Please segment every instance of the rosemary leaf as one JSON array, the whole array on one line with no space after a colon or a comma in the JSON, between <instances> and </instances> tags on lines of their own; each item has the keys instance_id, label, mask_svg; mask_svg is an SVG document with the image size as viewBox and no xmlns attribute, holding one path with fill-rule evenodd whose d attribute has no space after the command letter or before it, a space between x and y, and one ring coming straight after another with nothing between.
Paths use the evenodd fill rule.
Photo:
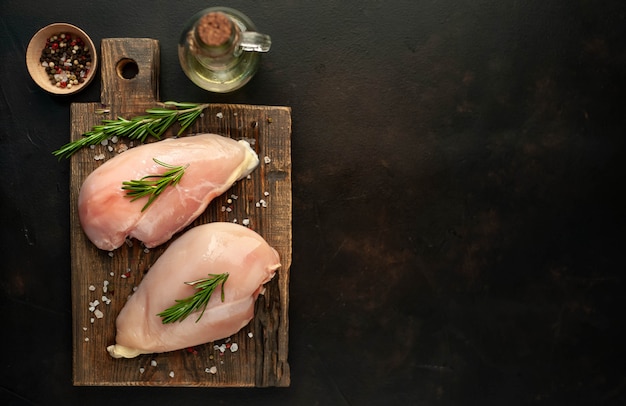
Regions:
<instances>
[{"instance_id":1,"label":"rosemary leaf","mask_svg":"<svg viewBox=\"0 0 626 406\"><path fill-rule=\"evenodd\" d=\"M126 196L132 198L131 202L144 197L148 196L149 198L147 202L143 207L141 211L145 211L164 190L169 186L175 186L181 179L188 165L184 166L176 166L165 163L153 157L154 162L168 169L164 174L147 175L138 180L124 181L122 184L122 189L127 191Z\"/></svg>"},{"instance_id":2,"label":"rosemary leaf","mask_svg":"<svg viewBox=\"0 0 626 406\"><path fill-rule=\"evenodd\" d=\"M202 104L169 101L161 103L163 107L156 107L147 109L146 114L127 119L120 117L114 120L108 119L102 120L101 124L94 126L79 139L68 143L53 152L59 159L68 158L82 148L87 146L96 145L114 136L144 142L149 135L159 139L174 123L179 122L181 127L177 134L181 135L202 113L210 105Z\"/></svg>"},{"instance_id":3,"label":"rosemary leaf","mask_svg":"<svg viewBox=\"0 0 626 406\"><path fill-rule=\"evenodd\" d=\"M157 315L162 318L162 324L172 323L177 321L181 322L194 312L202 311L196 320L196 324L203 315L212 294L219 284L221 284L221 301L223 302L225 298L224 293L224 286L229 275L227 272L220 274L210 274L205 278L190 282L185 282L185 284L192 286L197 290L194 294L184 299L179 299L175 300L175 304Z\"/></svg>"}]
</instances>

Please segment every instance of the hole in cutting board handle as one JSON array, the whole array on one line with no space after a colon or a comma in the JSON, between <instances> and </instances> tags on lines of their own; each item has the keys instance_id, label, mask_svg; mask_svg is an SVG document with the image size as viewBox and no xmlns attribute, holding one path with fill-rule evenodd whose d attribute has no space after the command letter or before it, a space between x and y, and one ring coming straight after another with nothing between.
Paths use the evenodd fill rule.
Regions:
<instances>
[{"instance_id":1,"label":"hole in cutting board handle","mask_svg":"<svg viewBox=\"0 0 626 406\"><path fill-rule=\"evenodd\" d=\"M117 75L122 79L130 80L136 77L139 72L139 68L137 63L135 60L128 58L124 58L117 62L116 69Z\"/></svg>"}]
</instances>

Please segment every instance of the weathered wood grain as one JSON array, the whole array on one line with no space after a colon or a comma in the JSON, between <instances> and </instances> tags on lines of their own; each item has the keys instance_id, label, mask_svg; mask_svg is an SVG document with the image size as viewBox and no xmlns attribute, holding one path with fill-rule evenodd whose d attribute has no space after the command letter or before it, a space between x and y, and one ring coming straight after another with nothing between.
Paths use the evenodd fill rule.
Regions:
<instances>
[{"instance_id":1,"label":"weathered wood grain","mask_svg":"<svg viewBox=\"0 0 626 406\"><path fill-rule=\"evenodd\" d=\"M291 262L291 209L291 112L289 107L212 104L184 135L191 136L195 133L212 132L237 139L248 138L259 155L262 164L248 178L237 182L228 192L214 200L207 209L190 227L212 221L250 222L249 227L260 233L280 253L282 266L257 303L254 319L238 333L227 339L189 349L154 355L143 355L133 359L112 359L105 350L107 346L114 343L116 317L128 297L147 271L169 244L147 250L137 240L112 252L100 251L86 238L80 226L77 209L77 199L81 184L87 175L106 160L117 154L122 145L134 146L126 140L81 150L71 158L70 198L73 329L73 381L75 385L128 386L172 386L243 387L288 386L290 382L288 355L288 336L289 274ZM71 107L71 139L75 140L103 119L137 115L158 102L158 41L150 39L104 39L102 43L102 103L74 103ZM139 67L137 77L125 80L118 74L118 61L135 61ZM213 346L237 343L238 350L233 352L228 349L223 353ZM90 307L96 299L101 303L95 307L104 314L98 319ZM217 373L205 372L213 366L217 367ZM110 299L110 304L103 303L102 295ZM93 159L103 153L104 160ZM105 115L99 112L103 108L109 111ZM174 127L168 137L178 130ZM107 282L107 292L102 291Z\"/></svg>"}]
</instances>

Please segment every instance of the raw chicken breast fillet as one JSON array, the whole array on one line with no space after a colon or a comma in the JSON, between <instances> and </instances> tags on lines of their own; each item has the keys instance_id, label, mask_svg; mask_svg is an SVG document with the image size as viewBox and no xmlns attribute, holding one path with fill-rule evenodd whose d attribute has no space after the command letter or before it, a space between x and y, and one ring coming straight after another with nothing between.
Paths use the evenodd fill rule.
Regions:
<instances>
[{"instance_id":1,"label":"raw chicken breast fillet","mask_svg":"<svg viewBox=\"0 0 626 406\"><path fill-rule=\"evenodd\" d=\"M106 348L113 358L131 358L141 354L167 352L206 343L230 336L248 324L254 314L255 301L264 288L264 284L272 279L280 265L279 254L260 235L244 226L232 223L216 222L194 227L176 239L153 265L122 309L116 321L116 343ZM214 290L202 317L198 320L199 312L192 313L181 322L163 324L159 313L175 304L175 300L187 298L198 290L184 283L206 278L210 274L221 274L226 272L230 273L224 285L224 302L221 301L221 284Z\"/></svg>"},{"instance_id":2,"label":"raw chicken breast fillet","mask_svg":"<svg viewBox=\"0 0 626 406\"><path fill-rule=\"evenodd\" d=\"M78 200L79 219L82 227L88 238L100 249L113 250L121 246L126 238L133 237L141 241L149 248L157 246L167 241L203 213L210 201L230 188L234 182L246 176L254 170L259 162L258 157L245 140L238 141L216 134L201 134L182 138L168 139L135 147L109 160L92 172L82 184ZM168 169L154 162L154 158L169 165L182 166L188 165L178 185L167 187L145 211L141 212L149 197L132 200L122 188L124 181L137 180L146 176L164 173Z\"/></svg>"}]
</instances>

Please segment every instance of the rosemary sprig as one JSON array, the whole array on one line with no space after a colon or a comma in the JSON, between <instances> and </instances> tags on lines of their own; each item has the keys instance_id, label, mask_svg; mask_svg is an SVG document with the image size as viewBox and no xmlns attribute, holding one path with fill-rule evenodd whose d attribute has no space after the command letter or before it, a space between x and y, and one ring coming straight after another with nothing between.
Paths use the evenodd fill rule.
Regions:
<instances>
[{"instance_id":1,"label":"rosemary sprig","mask_svg":"<svg viewBox=\"0 0 626 406\"><path fill-rule=\"evenodd\" d=\"M95 126L89 131L84 134L82 138L69 142L52 153L59 158L68 158L83 147L87 146L96 145L114 136L137 140L144 142L149 135L159 139L170 126L177 122L181 125L177 135L181 135L202 113L210 105L202 104L168 101L163 103L161 107L146 109L146 114L127 119L119 117L115 120L102 120L101 124Z\"/></svg>"},{"instance_id":2,"label":"rosemary sprig","mask_svg":"<svg viewBox=\"0 0 626 406\"><path fill-rule=\"evenodd\" d=\"M182 321L193 312L201 310L200 314L196 320L196 324L203 315L213 291L221 284L221 301L224 302L224 286L229 275L227 272L220 274L208 274L209 277L190 282L185 282L185 284L192 286L197 290L194 294L184 299L179 299L175 300L176 304L158 314L162 319L162 324L172 323L178 321Z\"/></svg>"},{"instance_id":3,"label":"rosemary sprig","mask_svg":"<svg viewBox=\"0 0 626 406\"><path fill-rule=\"evenodd\" d=\"M147 175L138 180L124 181L122 184L122 189L127 191L126 197L132 197L131 202L146 196L149 196L148 202L143 206L142 211L146 210L163 191L169 186L175 186L182 178L188 165L182 166L176 166L165 163L153 157L154 162L169 169L161 175Z\"/></svg>"}]
</instances>

